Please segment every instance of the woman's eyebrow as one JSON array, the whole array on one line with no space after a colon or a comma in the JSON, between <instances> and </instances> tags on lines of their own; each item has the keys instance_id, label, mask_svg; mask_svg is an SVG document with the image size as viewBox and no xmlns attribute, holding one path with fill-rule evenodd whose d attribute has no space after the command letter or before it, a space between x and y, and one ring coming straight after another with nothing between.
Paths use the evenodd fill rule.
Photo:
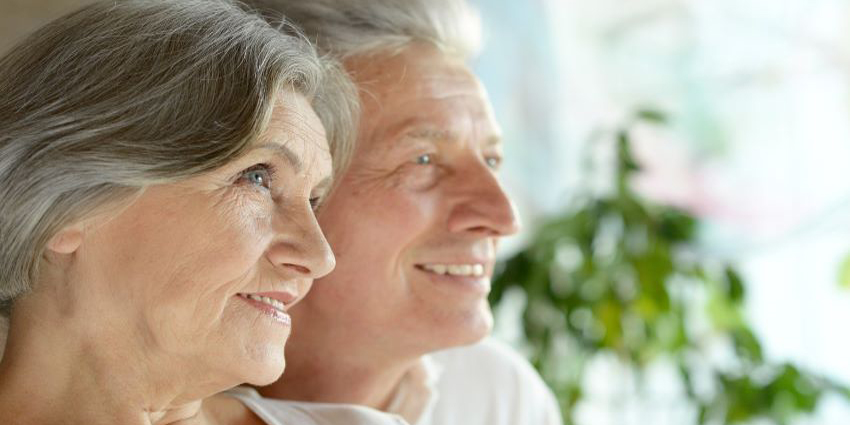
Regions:
<instances>
[{"instance_id":1,"label":"woman's eyebrow","mask_svg":"<svg viewBox=\"0 0 850 425\"><path fill-rule=\"evenodd\" d=\"M294 168L296 173L301 172L303 165L300 157L297 155L285 145L276 143L266 143L256 147L255 149L268 149L278 156L286 160Z\"/></svg>"},{"instance_id":2,"label":"woman's eyebrow","mask_svg":"<svg viewBox=\"0 0 850 425\"><path fill-rule=\"evenodd\" d=\"M317 184L315 188L319 190L325 190L329 189L332 185L333 181L332 177L328 176L323 179Z\"/></svg>"}]
</instances>

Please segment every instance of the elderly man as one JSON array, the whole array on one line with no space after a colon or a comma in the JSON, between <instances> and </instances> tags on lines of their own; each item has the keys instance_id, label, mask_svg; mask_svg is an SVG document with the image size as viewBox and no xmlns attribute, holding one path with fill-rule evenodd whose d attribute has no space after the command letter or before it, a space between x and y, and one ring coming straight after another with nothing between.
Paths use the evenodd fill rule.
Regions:
<instances>
[{"instance_id":1,"label":"elderly man","mask_svg":"<svg viewBox=\"0 0 850 425\"><path fill-rule=\"evenodd\" d=\"M326 52L341 59L360 89L363 114L355 154L348 171L320 211L319 221L337 257L336 271L316 284L309 297L290 311L297 325L287 347L287 370L283 379L259 392L267 398L310 402L355 404L399 414L413 424L512 425L561 423L560 413L551 392L525 360L498 343L485 339L494 323L487 299L498 239L518 231L516 212L496 177L502 158L500 133L483 87L466 65L478 35L477 16L460 0L256 0L247 2L271 17L285 14Z\"/></svg>"}]
</instances>

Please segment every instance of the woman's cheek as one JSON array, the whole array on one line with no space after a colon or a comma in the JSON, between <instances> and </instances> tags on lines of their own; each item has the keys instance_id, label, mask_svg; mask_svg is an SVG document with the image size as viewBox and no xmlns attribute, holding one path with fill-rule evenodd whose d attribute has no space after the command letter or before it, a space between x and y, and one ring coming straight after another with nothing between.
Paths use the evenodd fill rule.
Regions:
<instances>
[{"instance_id":1,"label":"woman's cheek","mask_svg":"<svg viewBox=\"0 0 850 425\"><path fill-rule=\"evenodd\" d=\"M258 193L236 193L228 209L226 220L235 228L246 236L260 239L264 236L270 237L272 230L272 224L275 208L275 204L268 194Z\"/></svg>"}]
</instances>

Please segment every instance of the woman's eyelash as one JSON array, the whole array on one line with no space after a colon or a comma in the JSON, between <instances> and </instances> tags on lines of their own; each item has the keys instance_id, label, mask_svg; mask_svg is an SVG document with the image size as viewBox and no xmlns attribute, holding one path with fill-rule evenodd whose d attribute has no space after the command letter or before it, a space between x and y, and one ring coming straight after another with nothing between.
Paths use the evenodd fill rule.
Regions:
<instances>
[{"instance_id":1,"label":"woman's eyelash","mask_svg":"<svg viewBox=\"0 0 850 425\"><path fill-rule=\"evenodd\" d=\"M236 182L264 188L270 190L276 171L275 167L272 164L261 163L252 166L240 172L236 180Z\"/></svg>"},{"instance_id":2,"label":"woman's eyelash","mask_svg":"<svg viewBox=\"0 0 850 425\"><path fill-rule=\"evenodd\" d=\"M252 166L240 172L236 179L236 183L263 188L270 191L276 170L272 164L260 163ZM317 213L323 202L324 196L314 196L309 198L309 203L312 210Z\"/></svg>"}]
</instances>

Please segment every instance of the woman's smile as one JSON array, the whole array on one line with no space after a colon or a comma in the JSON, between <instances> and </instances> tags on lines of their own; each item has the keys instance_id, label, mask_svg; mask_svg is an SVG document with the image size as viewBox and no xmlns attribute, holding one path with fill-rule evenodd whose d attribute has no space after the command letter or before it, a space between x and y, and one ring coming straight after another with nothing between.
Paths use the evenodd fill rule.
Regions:
<instances>
[{"instance_id":1,"label":"woman's smile","mask_svg":"<svg viewBox=\"0 0 850 425\"><path fill-rule=\"evenodd\" d=\"M275 321L280 323L288 327L291 326L291 319L286 311L291 304L295 301L297 297L291 293L281 292L269 292L265 293L240 293L236 295L248 304L262 312Z\"/></svg>"}]
</instances>

